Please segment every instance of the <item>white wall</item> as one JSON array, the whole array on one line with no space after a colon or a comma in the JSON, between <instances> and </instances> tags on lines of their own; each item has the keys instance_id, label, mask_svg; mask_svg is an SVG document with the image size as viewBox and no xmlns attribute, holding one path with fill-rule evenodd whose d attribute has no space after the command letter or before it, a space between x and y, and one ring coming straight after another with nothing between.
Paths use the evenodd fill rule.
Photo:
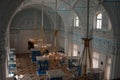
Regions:
<instances>
[{"instance_id":1,"label":"white wall","mask_svg":"<svg viewBox=\"0 0 120 80\"><path fill-rule=\"evenodd\" d=\"M103 71L105 69L106 61L106 55L102 54L100 54L99 65L99 66ZM103 64L100 63L103 62Z\"/></svg>"},{"instance_id":2,"label":"white wall","mask_svg":"<svg viewBox=\"0 0 120 80\"><path fill-rule=\"evenodd\" d=\"M30 51L28 49L28 41L30 38L34 38L34 31L32 30L20 30L18 33L14 34L10 34L10 46L11 48L15 48L16 49L16 53L29 53ZM50 33L45 36L47 39L48 40L52 39L51 38L50 35L51 37ZM40 31L37 36L37 38L40 38Z\"/></svg>"},{"instance_id":3,"label":"white wall","mask_svg":"<svg viewBox=\"0 0 120 80\"><path fill-rule=\"evenodd\" d=\"M16 53L28 53L29 52L28 49L28 42L29 38L33 38L34 34L33 36L33 31L27 30L26 29L24 33L24 31L20 31L16 34L11 34L10 37L10 46L11 48L15 48L16 49Z\"/></svg>"}]
</instances>

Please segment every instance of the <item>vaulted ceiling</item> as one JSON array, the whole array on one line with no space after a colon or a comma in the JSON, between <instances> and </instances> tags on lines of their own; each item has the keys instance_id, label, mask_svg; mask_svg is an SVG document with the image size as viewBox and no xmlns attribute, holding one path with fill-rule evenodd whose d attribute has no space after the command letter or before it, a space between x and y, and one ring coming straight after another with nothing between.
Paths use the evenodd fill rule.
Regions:
<instances>
[{"instance_id":1,"label":"vaulted ceiling","mask_svg":"<svg viewBox=\"0 0 120 80\"><path fill-rule=\"evenodd\" d=\"M6 28L8 25L10 19L13 14L18 11L25 8L34 6L34 4L41 4L41 0L0 0L0 31L1 29L0 33L4 33L6 29ZM86 6L86 1L88 0L58 0L58 10L64 9L69 10L74 10L80 8L82 8ZM120 3L119 0L113 0L115 1L107 0L99 0L99 1L95 0L90 0L91 2L91 6L98 6L95 4L99 4L100 2L100 1L104 1L102 3L112 19L114 14L111 14L112 10L111 12L112 9L110 8L114 8L114 4L116 4L118 7ZM46 0L44 1L45 3L46 6L47 4L46 9L46 10L50 10L50 8L54 10L55 10L55 1L57 0ZM119 22L118 22L120 18L119 16L117 19L113 21L114 23L119 25ZM119 14L119 10L117 13L114 13L118 15ZM39 8L41 7L37 6L35 7ZM120 33L116 33L117 35ZM117 29L118 28L114 29L117 30Z\"/></svg>"},{"instance_id":2,"label":"vaulted ceiling","mask_svg":"<svg viewBox=\"0 0 120 80\"><path fill-rule=\"evenodd\" d=\"M7 27L9 22L12 17L13 16L18 12L23 9L32 7L41 8L40 5L42 1L43 0L11 0L13 1L9 0L1 0L0 3L0 23L1 21L0 25L1 29L0 33L1 31L2 33L5 32L6 27ZM58 11L61 10L75 10L75 8L81 8L85 7L85 0L57 0L57 6L58 5L57 9ZM45 0L44 3L46 7L45 8L46 11L48 15L52 15L53 15L53 11L55 11L56 1L56 0ZM96 1L92 2L94 1L91 2L94 4L98 1ZM49 13L52 12L51 14ZM50 16L52 17L54 16Z\"/></svg>"}]
</instances>

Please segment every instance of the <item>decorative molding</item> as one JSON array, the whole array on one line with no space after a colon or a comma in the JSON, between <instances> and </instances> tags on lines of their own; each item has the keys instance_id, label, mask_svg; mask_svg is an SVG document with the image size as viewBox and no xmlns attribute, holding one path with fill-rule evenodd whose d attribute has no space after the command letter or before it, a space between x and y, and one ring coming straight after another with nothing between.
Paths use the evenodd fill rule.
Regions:
<instances>
[{"instance_id":1,"label":"decorative molding","mask_svg":"<svg viewBox=\"0 0 120 80\"><path fill-rule=\"evenodd\" d=\"M120 42L116 41L113 39L114 40L110 39L107 39L95 36L93 36L92 44L93 48L94 49L101 53L109 54L113 54L116 55L118 54L114 52L115 47L117 49L119 49L120 45Z\"/></svg>"}]
</instances>

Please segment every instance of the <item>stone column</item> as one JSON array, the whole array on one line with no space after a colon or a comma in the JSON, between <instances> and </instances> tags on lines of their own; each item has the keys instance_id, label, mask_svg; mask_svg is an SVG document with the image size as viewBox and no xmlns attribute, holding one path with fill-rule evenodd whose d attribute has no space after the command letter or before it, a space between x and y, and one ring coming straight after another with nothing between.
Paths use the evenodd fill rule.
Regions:
<instances>
[{"instance_id":1,"label":"stone column","mask_svg":"<svg viewBox=\"0 0 120 80\"><path fill-rule=\"evenodd\" d=\"M116 43L116 47L115 47L112 59L111 68L110 79L115 79L120 78L120 41L117 41Z\"/></svg>"}]
</instances>

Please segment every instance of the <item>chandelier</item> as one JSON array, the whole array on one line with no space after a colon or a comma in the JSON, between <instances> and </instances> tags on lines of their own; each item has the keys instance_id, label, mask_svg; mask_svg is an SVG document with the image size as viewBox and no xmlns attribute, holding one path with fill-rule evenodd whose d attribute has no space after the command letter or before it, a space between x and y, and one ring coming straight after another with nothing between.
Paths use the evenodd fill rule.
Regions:
<instances>
[{"instance_id":1,"label":"chandelier","mask_svg":"<svg viewBox=\"0 0 120 80\"><path fill-rule=\"evenodd\" d=\"M44 6L44 1L42 0L42 24L40 30L40 34L39 47L40 51L43 52L49 47L52 45L50 44L48 44L45 37L44 26L44 10L43 12Z\"/></svg>"},{"instance_id":2,"label":"chandelier","mask_svg":"<svg viewBox=\"0 0 120 80\"><path fill-rule=\"evenodd\" d=\"M57 40L58 32L58 31L56 27L57 26L56 22L57 24L56 20L57 8L57 0L56 0L56 4L55 9L56 10L55 17L55 27L53 33L54 31L54 42L52 47L51 48L52 50L46 55L45 56L49 57L52 61L51 62L56 65L55 67L57 68L59 64L59 60L60 62L64 56L61 52L58 52L58 46L57 42L58 38Z\"/></svg>"},{"instance_id":3,"label":"chandelier","mask_svg":"<svg viewBox=\"0 0 120 80\"><path fill-rule=\"evenodd\" d=\"M36 20L36 13L35 11L35 16L34 21L35 19L34 24L34 39L29 39L29 41L31 41L34 45L35 50L36 49L40 49L41 52L44 52L47 48L51 46L52 45L45 42L47 42L45 36L44 28L44 24L43 20L44 22L43 18L44 20L44 15L43 11L44 1L42 0L42 24L40 28L40 38L37 38L37 33Z\"/></svg>"},{"instance_id":4,"label":"chandelier","mask_svg":"<svg viewBox=\"0 0 120 80\"><path fill-rule=\"evenodd\" d=\"M39 39L37 37L37 32L36 19L36 9L34 12L35 17L34 15L34 31L33 35L34 33L34 38L31 38L30 37L29 42L33 44L34 48L37 48L38 47Z\"/></svg>"},{"instance_id":5,"label":"chandelier","mask_svg":"<svg viewBox=\"0 0 120 80\"><path fill-rule=\"evenodd\" d=\"M63 60L62 59L66 56L62 53L60 52L58 52L57 40L58 30L54 30L54 44L52 48L52 51L50 52L46 55L43 56L47 57L46 56L51 59L52 64L56 65L55 66L55 68L59 68L60 66L59 62Z\"/></svg>"}]
</instances>

